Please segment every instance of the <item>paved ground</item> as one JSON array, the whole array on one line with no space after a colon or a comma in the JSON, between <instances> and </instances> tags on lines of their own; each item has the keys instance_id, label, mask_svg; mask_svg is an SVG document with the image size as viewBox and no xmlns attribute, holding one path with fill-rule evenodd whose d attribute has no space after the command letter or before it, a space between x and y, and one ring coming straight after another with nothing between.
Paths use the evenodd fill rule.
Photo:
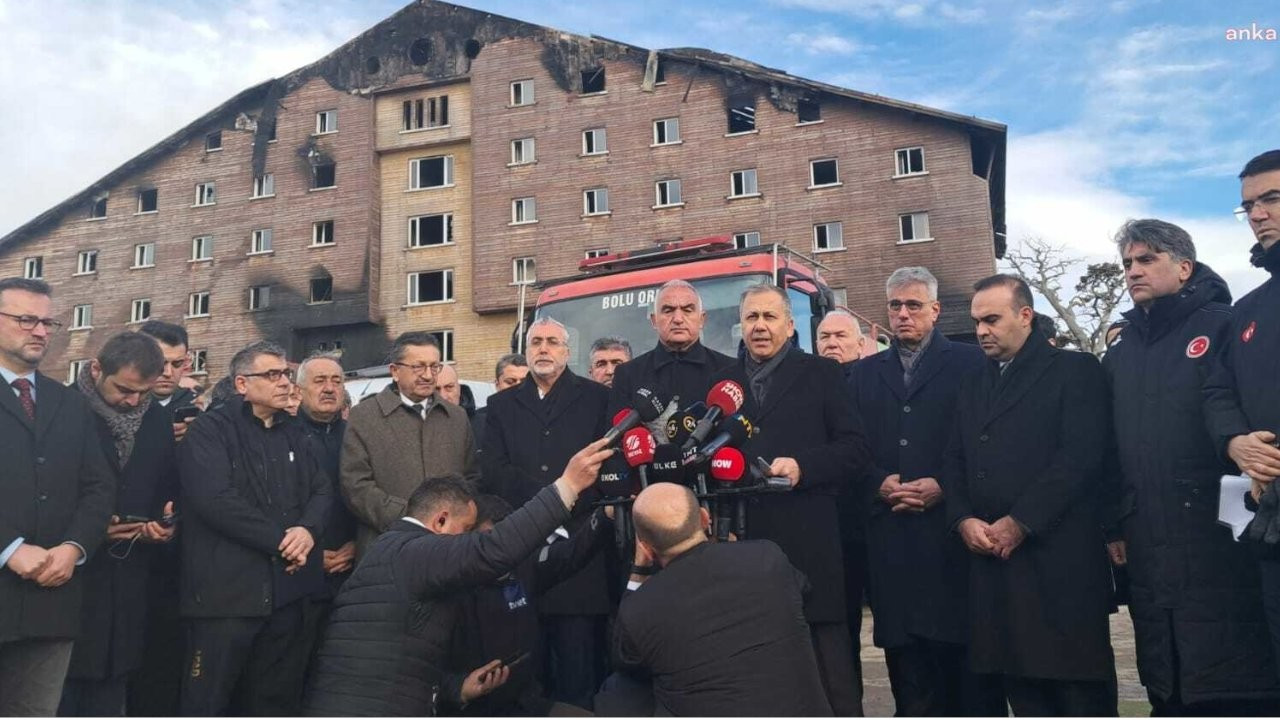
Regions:
<instances>
[{"instance_id":1,"label":"paved ground","mask_svg":"<svg viewBox=\"0 0 1280 720\"><path fill-rule=\"evenodd\" d=\"M1135 661L1132 627L1126 607L1122 607L1119 613L1111 615L1112 642L1116 657L1121 716L1136 717L1146 717L1150 711L1145 692L1138 679ZM869 717L885 717L893 715L894 705L890 689L882 651L872 645L870 610L864 610L861 651L864 688L864 712Z\"/></svg>"}]
</instances>

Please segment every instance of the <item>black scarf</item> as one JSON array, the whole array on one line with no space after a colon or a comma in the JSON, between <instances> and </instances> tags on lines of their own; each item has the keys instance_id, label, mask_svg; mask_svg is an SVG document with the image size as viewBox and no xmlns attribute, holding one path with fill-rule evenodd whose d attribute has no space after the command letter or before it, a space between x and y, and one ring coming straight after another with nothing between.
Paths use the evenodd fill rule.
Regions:
<instances>
[{"instance_id":1,"label":"black scarf","mask_svg":"<svg viewBox=\"0 0 1280 720\"><path fill-rule=\"evenodd\" d=\"M748 352L745 358L745 369L748 376L752 392L758 405L763 405L765 397L771 383L771 376L791 349L791 344L789 340L776 355L762 363L756 362Z\"/></svg>"},{"instance_id":2,"label":"black scarf","mask_svg":"<svg viewBox=\"0 0 1280 720\"><path fill-rule=\"evenodd\" d=\"M1280 241L1276 241L1269 249L1264 249L1261 243L1257 243L1251 248L1250 255L1250 261L1254 266L1265 269L1274 276L1280 276Z\"/></svg>"}]
</instances>

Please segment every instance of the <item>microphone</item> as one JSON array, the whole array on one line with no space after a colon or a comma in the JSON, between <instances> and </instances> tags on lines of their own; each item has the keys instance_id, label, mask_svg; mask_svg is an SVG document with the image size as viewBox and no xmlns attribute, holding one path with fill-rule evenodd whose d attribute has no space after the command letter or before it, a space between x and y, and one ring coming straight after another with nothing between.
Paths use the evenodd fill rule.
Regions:
<instances>
[{"instance_id":1,"label":"microphone","mask_svg":"<svg viewBox=\"0 0 1280 720\"><path fill-rule=\"evenodd\" d=\"M707 414L707 406L701 401L697 401L684 410L672 416L666 424L666 430L667 442L682 447L695 430L698 420Z\"/></svg>"},{"instance_id":2,"label":"microphone","mask_svg":"<svg viewBox=\"0 0 1280 720\"><path fill-rule=\"evenodd\" d=\"M622 445L624 457L628 465L636 470L642 490L649 485L646 469L646 465L654 460L657 444L652 434L647 428L637 427L626 432L623 436Z\"/></svg>"},{"instance_id":3,"label":"microphone","mask_svg":"<svg viewBox=\"0 0 1280 720\"><path fill-rule=\"evenodd\" d=\"M738 449L731 447L723 447L712 456L710 464L711 474L720 488L726 489L738 484L746 473L747 467L744 456ZM734 507L730 506L731 500L728 496L716 497L716 515L715 522L717 541L728 541L734 517L740 513L743 517L742 525L745 525L745 506L742 497L734 498Z\"/></svg>"},{"instance_id":4,"label":"microphone","mask_svg":"<svg viewBox=\"0 0 1280 720\"><path fill-rule=\"evenodd\" d=\"M684 453L678 446L670 444L662 444L657 446L652 462L653 470L653 482L668 482L680 484L684 484L685 480L683 457Z\"/></svg>"},{"instance_id":5,"label":"microphone","mask_svg":"<svg viewBox=\"0 0 1280 720\"><path fill-rule=\"evenodd\" d=\"M697 423L695 428L684 444L686 450L696 447L705 441L721 417L731 415L739 411L745 402L745 394L742 386L732 380L723 380L712 387L707 396L706 401L707 411Z\"/></svg>"},{"instance_id":6,"label":"microphone","mask_svg":"<svg viewBox=\"0 0 1280 720\"><path fill-rule=\"evenodd\" d=\"M620 456L616 454L605 460L598 478L597 487L603 496L607 498L622 497L627 497L631 495L633 486L630 469Z\"/></svg>"},{"instance_id":7,"label":"microphone","mask_svg":"<svg viewBox=\"0 0 1280 720\"><path fill-rule=\"evenodd\" d=\"M719 432L716 437L687 458L686 464L696 464L704 462L722 448L729 446L736 446L740 445L751 436L753 429L751 423L738 412L726 418L719 426Z\"/></svg>"},{"instance_id":8,"label":"microphone","mask_svg":"<svg viewBox=\"0 0 1280 720\"><path fill-rule=\"evenodd\" d=\"M646 388L638 388L633 395L632 402L632 407L621 410L613 419L613 425L605 435L606 447L614 444L623 434L645 422L650 422L658 418L665 409L665 404L658 398L654 392Z\"/></svg>"}]
</instances>

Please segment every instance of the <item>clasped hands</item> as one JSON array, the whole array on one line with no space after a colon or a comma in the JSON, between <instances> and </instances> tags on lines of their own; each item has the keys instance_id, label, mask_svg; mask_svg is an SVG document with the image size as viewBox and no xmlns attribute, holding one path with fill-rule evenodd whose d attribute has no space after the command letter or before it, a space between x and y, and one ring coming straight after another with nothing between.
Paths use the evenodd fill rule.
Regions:
<instances>
[{"instance_id":1,"label":"clasped hands","mask_svg":"<svg viewBox=\"0 0 1280 720\"><path fill-rule=\"evenodd\" d=\"M891 474L886 477L878 491L881 499L890 506L893 512L910 512L921 513L937 504L943 497L943 491L937 480L931 477L925 477L902 483L899 474Z\"/></svg>"},{"instance_id":2,"label":"clasped hands","mask_svg":"<svg viewBox=\"0 0 1280 720\"><path fill-rule=\"evenodd\" d=\"M1006 515L993 523L988 523L976 518L967 518L959 523L958 530L965 544L972 553L994 556L1006 561L1025 539L1026 533L1018 523L1010 516Z\"/></svg>"}]
</instances>

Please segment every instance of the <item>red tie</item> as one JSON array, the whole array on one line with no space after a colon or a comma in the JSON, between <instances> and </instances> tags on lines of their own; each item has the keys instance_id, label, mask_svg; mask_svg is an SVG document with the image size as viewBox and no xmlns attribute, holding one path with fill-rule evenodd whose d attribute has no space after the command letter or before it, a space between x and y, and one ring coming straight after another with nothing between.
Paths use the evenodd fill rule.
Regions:
<instances>
[{"instance_id":1,"label":"red tie","mask_svg":"<svg viewBox=\"0 0 1280 720\"><path fill-rule=\"evenodd\" d=\"M35 421L35 403L32 394L32 385L30 381L24 378L18 378L11 383L18 391L18 399L29 419L33 422Z\"/></svg>"}]
</instances>

